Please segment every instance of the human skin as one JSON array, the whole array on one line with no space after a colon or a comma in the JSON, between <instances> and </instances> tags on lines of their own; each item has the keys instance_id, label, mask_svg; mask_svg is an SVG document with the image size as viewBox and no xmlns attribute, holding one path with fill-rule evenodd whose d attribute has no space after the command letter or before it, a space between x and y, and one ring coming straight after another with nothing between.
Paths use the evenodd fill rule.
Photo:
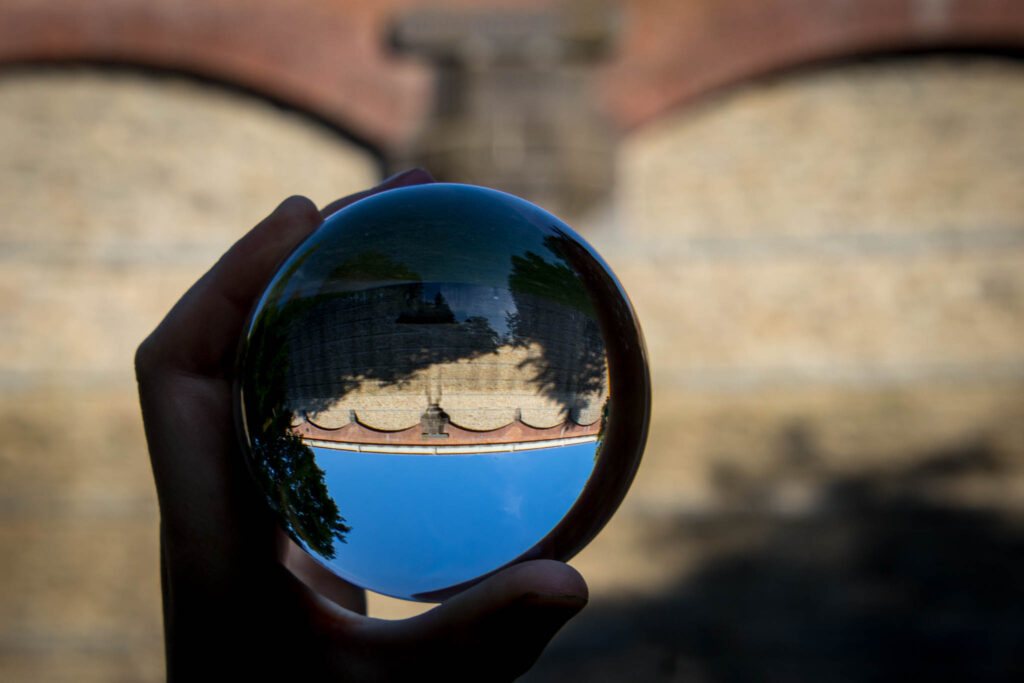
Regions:
<instances>
[{"instance_id":1,"label":"human skin","mask_svg":"<svg viewBox=\"0 0 1024 683\"><path fill-rule=\"evenodd\" d=\"M291 197L241 239L186 293L138 349L135 361L141 407L160 508L161 565L168 681L294 679L300 676L333 681L397 681L426 679L488 681L512 680L530 667L556 632L587 603L587 588L580 574L561 562L538 560L511 566L418 617L393 622L365 616L365 594L325 572L282 534L249 478L234 428L232 383L236 350L247 316L278 265L332 213L358 199L383 190L433 181L427 172L412 169L368 191L340 199L319 211L307 198Z\"/></svg>"}]
</instances>

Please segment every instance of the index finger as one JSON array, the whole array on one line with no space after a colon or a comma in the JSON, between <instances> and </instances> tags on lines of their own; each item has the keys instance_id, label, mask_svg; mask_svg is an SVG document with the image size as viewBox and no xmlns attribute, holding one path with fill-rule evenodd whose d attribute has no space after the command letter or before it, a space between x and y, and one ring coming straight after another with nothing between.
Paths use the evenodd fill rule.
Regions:
<instances>
[{"instance_id":1,"label":"index finger","mask_svg":"<svg viewBox=\"0 0 1024 683\"><path fill-rule=\"evenodd\" d=\"M136 355L137 373L160 369L200 375L221 375L227 357L233 351L252 304L282 259L319 226L322 220L314 204L305 197L291 197L282 202L270 215L232 246L210 270L188 290L149 337L144 341Z\"/></svg>"}]
</instances>

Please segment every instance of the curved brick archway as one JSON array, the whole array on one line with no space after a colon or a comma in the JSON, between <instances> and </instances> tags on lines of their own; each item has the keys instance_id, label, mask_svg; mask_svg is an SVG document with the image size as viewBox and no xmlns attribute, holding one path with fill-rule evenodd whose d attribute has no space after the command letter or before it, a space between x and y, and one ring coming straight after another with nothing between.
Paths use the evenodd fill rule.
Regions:
<instances>
[{"instance_id":1,"label":"curved brick archway","mask_svg":"<svg viewBox=\"0 0 1024 683\"><path fill-rule=\"evenodd\" d=\"M632 0L625 3L626 18L619 57L606 67L601 77L600 97L604 108L621 127L628 129L659 119L672 110L716 89L776 71L815 62L903 51L945 50L949 49L1014 50L1024 49L1024 8L1013 0L767 0L758 3L745 0L694 0L670 3L656 0Z\"/></svg>"},{"instance_id":2,"label":"curved brick archway","mask_svg":"<svg viewBox=\"0 0 1024 683\"><path fill-rule=\"evenodd\" d=\"M385 41L392 21L412 8L429 4L424 0L362 0L340 3L327 0L181 0L98 0L87 5L56 0L15 0L0 5L0 63L60 60L115 61L180 70L242 86L317 115L381 150L395 149L412 138L430 109L431 71L421 63L391 55ZM620 19L616 54L599 70L598 106L623 130L646 123L711 90L778 69L819 60L897 50L969 47L993 49L1024 49L1024 13L1016 0L768 0L754 4L745 0L694 0L672 3L655 0L624 0L608 3ZM469 11L489 7L523 7L493 0L462 0L451 5ZM532 7L554 4L548 0L531 0Z\"/></svg>"},{"instance_id":3,"label":"curved brick archway","mask_svg":"<svg viewBox=\"0 0 1024 683\"><path fill-rule=\"evenodd\" d=\"M402 0L338 3L327 0L198 0L174 1L104 0L88 3L67 3L60 0L13 1L0 5L0 64L64 61L119 63L179 71L238 86L315 115L351 134L355 138L379 150L410 134L421 116L430 90L429 74L423 67L390 56L379 38L387 28L387 17L403 4Z\"/></svg>"}]
</instances>

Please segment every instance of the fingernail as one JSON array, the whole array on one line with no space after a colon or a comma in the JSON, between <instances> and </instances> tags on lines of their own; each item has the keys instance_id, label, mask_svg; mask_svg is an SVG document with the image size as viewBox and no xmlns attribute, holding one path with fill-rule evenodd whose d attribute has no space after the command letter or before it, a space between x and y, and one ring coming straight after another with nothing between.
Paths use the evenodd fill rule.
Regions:
<instances>
[{"instance_id":1,"label":"fingernail","mask_svg":"<svg viewBox=\"0 0 1024 683\"><path fill-rule=\"evenodd\" d=\"M378 187L384 187L401 186L405 184L407 180L410 180L416 177L418 183L429 182L433 181L433 177L424 168L416 167L398 172L384 180Z\"/></svg>"}]
</instances>

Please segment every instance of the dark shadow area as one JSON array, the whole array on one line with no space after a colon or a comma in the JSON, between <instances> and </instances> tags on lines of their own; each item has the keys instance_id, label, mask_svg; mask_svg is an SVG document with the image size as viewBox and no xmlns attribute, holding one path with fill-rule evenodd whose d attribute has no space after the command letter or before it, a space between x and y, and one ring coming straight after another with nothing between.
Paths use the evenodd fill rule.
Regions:
<instances>
[{"instance_id":1,"label":"dark shadow area","mask_svg":"<svg viewBox=\"0 0 1024 683\"><path fill-rule=\"evenodd\" d=\"M289 325L290 370L287 383L289 407L297 414L311 414L328 409L346 395L369 381L385 386L404 384L417 372L433 365L473 359L496 352L504 341L483 316L470 316L458 321L443 292L433 283L412 282L378 287L341 295L326 295L285 303L284 311L298 306L303 309Z\"/></svg>"},{"instance_id":2,"label":"dark shadow area","mask_svg":"<svg viewBox=\"0 0 1024 683\"><path fill-rule=\"evenodd\" d=\"M959 505L951 492L959 482L1000 478L1010 467L985 441L979 441L913 458L914 465L834 477L820 485L814 504L797 513L772 511L767 503L779 481L753 482L724 510L666 520L647 538L652 558L695 550L706 559L657 598L591 605L577 621L570 624L524 681L586 680L591 681L1009 681L1024 680L1024 534L1020 519L993 507ZM821 466L807 433L796 427L785 435L784 471Z\"/></svg>"}]
</instances>

